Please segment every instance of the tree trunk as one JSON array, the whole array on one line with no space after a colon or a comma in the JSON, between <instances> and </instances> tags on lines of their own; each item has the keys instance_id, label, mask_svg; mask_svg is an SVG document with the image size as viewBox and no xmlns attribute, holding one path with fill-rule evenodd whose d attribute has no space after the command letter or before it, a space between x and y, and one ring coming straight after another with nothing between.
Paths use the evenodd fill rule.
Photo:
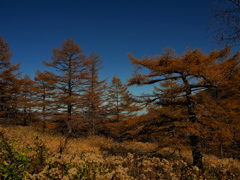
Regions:
<instances>
[{"instance_id":1,"label":"tree trunk","mask_svg":"<svg viewBox=\"0 0 240 180\"><path fill-rule=\"evenodd\" d=\"M223 147L222 142L219 146L219 152L220 158L223 158Z\"/></svg>"},{"instance_id":2,"label":"tree trunk","mask_svg":"<svg viewBox=\"0 0 240 180\"><path fill-rule=\"evenodd\" d=\"M23 126L27 126L27 118L26 115L27 117L27 112L26 108L24 108L23 121Z\"/></svg>"},{"instance_id":3,"label":"tree trunk","mask_svg":"<svg viewBox=\"0 0 240 180\"><path fill-rule=\"evenodd\" d=\"M184 74L182 77L182 79L185 85L186 99L186 104L188 112L188 118L191 122L192 123L197 123L198 121L198 119L196 113L194 112L195 106L195 104L191 96L192 94L191 86L190 85ZM192 147L192 148L193 166L197 166L200 169L204 168L203 167L202 158L202 154L200 149L201 145L201 141L199 136L195 134L192 134L190 137L190 143Z\"/></svg>"},{"instance_id":4,"label":"tree trunk","mask_svg":"<svg viewBox=\"0 0 240 180\"><path fill-rule=\"evenodd\" d=\"M200 152L201 143L200 145L200 140L199 136L193 135L190 136L190 141L192 148L193 165L193 166L197 166L200 170L201 169L203 168L202 155L201 150Z\"/></svg>"},{"instance_id":5,"label":"tree trunk","mask_svg":"<svg viewBox=\"0 0 240 180\"><path fill-rule=\"evenodd\" d=\"M46 123L45 119L42 121L43 123L42 131L45 131L46 129Z\"/></svg>"}]
</instances>

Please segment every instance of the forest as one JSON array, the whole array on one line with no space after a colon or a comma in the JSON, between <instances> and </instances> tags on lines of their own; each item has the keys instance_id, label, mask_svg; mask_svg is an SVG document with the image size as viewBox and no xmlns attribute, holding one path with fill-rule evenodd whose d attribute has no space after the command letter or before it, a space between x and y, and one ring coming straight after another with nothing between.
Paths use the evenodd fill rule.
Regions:
<instances>
[{"instance_id":1,"label":"forest","mask_svg":"<svg viewBox=\"0 0 240 180\"><path fill-rule=\"evenodd\" d=\"M192 159L191 166L204 171L205 167L203 158L207 155L214 155L219 158L232 158L236 160L240 158L240 112L240 52L232 53L228 46L220 50L213 50L207 55L199 49L188 49L181 55L176 54L172 48L166 48L160 55L139 59L130 54L128 55L134 70L132 76L128 80L128 84L124 84L116 74L109 82L99 79L100 69L105 68L101 64L103 60L97 53L83 54L82 48L74 40L69 38L62 42L60 49L52 48L51 62L43 61L44 65L52 70L45 71L36 70L35 77L26 76L22 77L20 71L20 64L13 65L11 61L12 53L7 42L0 36L0 106L1 126L8 127L32 127L42 133L54 133L62 137L57 152L62 154L66 151L70 141L77 138L90 137L100 137L111 138L117 142L129 142L127 141L158 144L152 152L157 152L165 148L170 148L174 154L179 153L179 158L183 157L180 152L189 152ZM11 177L3 173L6 166L15 160L12 146L7 137L8 133L3 130L0 134L0 147L6 159L0 158L1 165L0 177ZM128 91L128 87L133 85L146 86L154 83L154 91L150 94L144 94L137 96ZM46 149L45 145L37 138L34 142L39 162L45 168L44 158ZM102 147L102 149L113 153L120 150L123 154L131 151L119 146L114 149ZM148 69L147 73L143 73L142 69Z\"/></svg>"},{"instance_id":2,"label":"forest","mask_svg":"<svg viewBox=\"0 0 240 180\"><path fill-rule=\"evenodd\" d=\"M117 74L107 79L100 79L102 70L109 71L102 66L104 59L95 52L85 54L82 47L73 39L69 38L62 41L59 48L52 48L51 56L49 61L42 61L45 70L36 69L34 76L25 75L21 70L21 64L12 64L13 53L4 37L0 36L0 180L32 179L37 180L74 180L78 179L93 180L216 180L240 180L240 51L233 50L239 46L240 38L240 4L239 0L216 0L217 4L212 12L211 35L216 42L223 46L206 53L199 49L188 48L181 54L177 54L173 48L169 47L162 50L158 55L139 58L129 52L128 57L132 66L132 75L128 78L126 84ZM129 89L136 86L141 87L154 87L152 92L145 92L139 95Z\"/></svg>"}]
</instances>

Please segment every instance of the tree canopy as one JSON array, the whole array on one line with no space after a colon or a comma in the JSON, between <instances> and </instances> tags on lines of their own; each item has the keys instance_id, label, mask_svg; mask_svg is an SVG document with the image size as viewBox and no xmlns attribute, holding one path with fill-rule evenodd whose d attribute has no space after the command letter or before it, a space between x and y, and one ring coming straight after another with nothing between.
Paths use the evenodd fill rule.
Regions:
<instances>
[{"instance_id":1,"label":"tree canopy","mask_svg":"<svg viewBox=\"0 0 240 180\"><path fill-rule=\"evenodd\" d=\"M153 57L148 57L141 59L136 58L129 53L129 57L133 65L137 65L139 69L146 68L150 71L148 74L143 74L137 71L129 80L129 85L144 85L157 83L161 83L159 88L155 88L155 93L151 96L143 97L148 104L150 102L157 105L161 117L164 117L164 122L167 119L171 132L174 128L174 136L178 135L188 137L192 150L194 163L193 164L201 168L202 166L201 143L203 140L205 131L216 131L221 129L223 133L225 128L229 128L229 121L234 125L234 120L225 113L226 108L230 108L227 111L238 113L239 107L239 97L240 57L238 52L230 57L230 48L228 47L221 50L214 50L208 54L203 53L200 49L193 50L189 49L182 55L175 54L173 49L169 48L164 51L163 54ZM228 105L223 97L224 95L220 95L223 91L226 96L226 93L232 99L231 103L235 106ZM215 109L210 108L209 102L215 102L220 104L214 106L221 106L221 108ZM212 114L213 112L218 114L221 112L222 118L221 120ZM219 92L219 97L212 97L210 94ZM208 96L203 96L203 94L208 94Z\"/></svg>"}]
</instances>

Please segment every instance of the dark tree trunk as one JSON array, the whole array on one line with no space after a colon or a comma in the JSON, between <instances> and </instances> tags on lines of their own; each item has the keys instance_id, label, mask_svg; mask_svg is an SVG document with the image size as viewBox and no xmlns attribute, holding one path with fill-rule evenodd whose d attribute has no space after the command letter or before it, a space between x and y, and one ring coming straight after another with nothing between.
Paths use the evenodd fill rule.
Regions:
<instances>
[{"instance_id":1,"label":"dark tree trunk","mask_svg":"<svg viewBox=\"0 0 240 180\"><path fill-rule=\"evenodd\" d=\"M23 120L23 126L27 126L27 111L28 110L24 109L24 112L23 117L24 115Z\"/></svg>"},{"instance_id":2,"label":"dark tree trunk","mask_svg":"<svg viewBox=\"0 0 240 180\"><path fill-rule=\"evenodd\" d=\"M200 150L201 143L200 145L200 140L199 136L193 135L190 136L190 141L192 148L193 165L193 166L197 166L200 169L204 168L203 167L202 156L202 154Z\"/></svg>"},{"instance_id":3,"label":"dark tree trunk","mask_svg":"<svg viewBox=\"0 0 240 180\"><path fill-rule=\"evenodd\" d=\"M43 123L42 131L45 131L46 129L46 122L44 118Z\"/></svg>"},{"instance_id":4,"label":"dark tree trunk","mask_svg":"<svg viewBox=\"0 0 240 180\"><path fill-rule=\"evenodd\" d=\"M220 158L223 158L223 147L222 142L219 146L219 154Z\"/></svg>"},{"instance_id":5,"label":"dark tree trunk","mask_svg":"<svg viewBox=\"0 0 240 180\"><path fill-rule=\"evenodd\" d=\"M191 87L188 81L184 75L183 74L182 79L184 83L186 88L185 87L186 97L186 104L188 112L188 118L191 122L192 123L198 123L198 119L196 114L194 110L195 108L195 104L191 96L192 94L192 92ZM200 169L204 168L203 167L202 158L202 154L200 149L201 147L201 141L199 136L195 134L191 134L193 135L190 135L190 143L192 147L192 148L193 166L197 166Z\"/></svg>"}]
</instances>

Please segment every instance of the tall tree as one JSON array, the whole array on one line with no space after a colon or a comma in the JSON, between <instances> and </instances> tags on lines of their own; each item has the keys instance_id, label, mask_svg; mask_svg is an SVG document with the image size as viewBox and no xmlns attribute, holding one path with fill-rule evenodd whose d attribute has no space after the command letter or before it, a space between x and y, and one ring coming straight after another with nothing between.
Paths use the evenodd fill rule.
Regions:
<instances>
[{"instance_id":1,"label":"tall tree","mask_svg":"<svg viewBox=\"0 0 240 180\"><path fill-rule=\"evenodd\" d=\"M28 125L30 119L33 118L32 113L33 115L32 109L35 105L34 101L33 97L34 98L35 91L36 89L34 87L34 81L29 77L31 76L25 75L24 78L21 79L20 84L20 94L19 99L18 108L22 113L21 118L23 121L23 125L26 126Z\"/></svg>"},{"instance_id":2,"label":"tall tree","mask_svg":"<svg viewBox=\"0 0 240 180\"><path fill-rule=\"evenodd\" d=\"M107 93L107 105L106 103L108 113L109 115L109 119L114 122L121 121L131 117L136 116L137 107L133 101L133 99L130 92L127 89L127 85L123 84L120 78L116 75L112 78L112 79L111 83L108 88Z\"/></svg>"},{"instance_id":3,"label":"tall tree","mask_svg":"<svg viewBox=\"0 0 240 180\"><path fill-rule=\"evenodd\" d=\"M11 58L13 53L10 50L10 48L7 43L5 43L3 38L1 36L0 39L0 116L3 117L16 117L16 113L17 109L16 110L20 87L19 86L19 82L18 75L19 77L20 73L15 72L19 70L20 66L20 64L12 65L11 62Z\"/></svg>"},{"instance_id":4,"label":"tall tree","mask_svg":"<svg viewBox=\"0 0 240 180\"><path fill-rule=\"evenodd\" d=\"M239 94L239 77L240 73L239 62L239 52L229 58L230 48L226 48L222 50L213 50L209 55L205 54L199 49L193 50L189 49L181 56L175 54L172 49L168 49L161 55L154 57L147 57L141 60L136 58L129 54L132 64L137 65L143 68L146 68L151 71L147 74L143 74L138 72L129 79L129 85L139 84L140 85L152 84L162 82L166 83L170 81L175 82L161 89L160 96L153 96L145 101L150 102L156 102L156 105L162 110L167 109L167 111L160 112L161 122L155 123L160 125L168 123L173 124L178 126L179 132L173 131L181 134L181 137L188 137L188 141L191 146L193 159L193 165L202 168L202 160L201 143L204 137L203 130L210 129L213 134L215 129L213 125L215 121L223 123L217 128L221 128L223 133L225 127L229 127L226 122L220 121L222 120L217 117L212 116L207 108L209 103L209 99L199 99L198 94L203 92L215 90L221 91L227 94L231 91L235 94ZM170 98L163 98L167 95L170 95ZM174 129L170 128L168 129L171 131ZM235 101L239 102L239 98ZM227 126L223 126L224 123Z\"/></svg>"},{"instance_id":5,"label":"tall tree","mask_svg":"<svg viewBox=\"0 0 240 180\"><path fill-rule=\"evenodd\" d=\"M239 45L240 43L240 1L238 0L219 0L215 1L218 2L215 6L216 8L212 11L213 19L213 27L212 25L213 31L213 36L216 41L224 45Z\"/></svg>"},{"instance_id":6,"label":"tall tree","mask_svg":"<svg viewBox=\"0 0 240 180\"><path fill-rule=\"evenodd\" d=\"M62 122L65 127L66 124L67 131L67 135L70 135L72 132L72 124L77 121L79 117L78 112L76 107L80 100L80 96L83 91L83 86L85 83L87 75L85 70L87 62L83 53L82 55L82 48L72 39L68 39L61 44L61 49L53 48L52 51L53 54L51 58L53 60L50 62L43 61L43 64L47 66L52 67L57 71L53 72L54 76L53 77L56 84L56 99L55 103L56 107L55 114L55 118Z\"/></svg>"},{"instance_id":7,"label":"tall tree","mask_svg":"<svg viewBox=\"0 0 240 180\"><path fill-rule=\"evenodd\" d=\"M87 58L87 59L89 63L87 64L88 78L86 84L85 91L83 97L83 103L85 107L84 106L85 117L90 124L91 122L91 128L92 134L95 134L95 128L96 124L101 122L95 122L99 121L102 116L103 112L103 98L106 88L106 80L99 81L99 72L102 68L101 64L102 62L102 58L101 60L100 56L95 53L91 53Z\"/></svg>"},{"instance_id":8,"label":"tall tree","mask_svg":"<svg viewBox=\"0 0 240 180\"><path fill-rule=\"evenodd\" d=\"M44 72L37 70L35 74L36 74L35 79L34 77L35 82L36 92L36 98L37 102L36 103L39 108L40 114L40 118L43 124L43 131L46 127L46 122L49 118L52 112L52 107L54 106L53 102L54 102L55 91L54 91L56 87L56 83L54 80L55 75L50 72L45 70Z\"/></svg>"}]
</instances>

